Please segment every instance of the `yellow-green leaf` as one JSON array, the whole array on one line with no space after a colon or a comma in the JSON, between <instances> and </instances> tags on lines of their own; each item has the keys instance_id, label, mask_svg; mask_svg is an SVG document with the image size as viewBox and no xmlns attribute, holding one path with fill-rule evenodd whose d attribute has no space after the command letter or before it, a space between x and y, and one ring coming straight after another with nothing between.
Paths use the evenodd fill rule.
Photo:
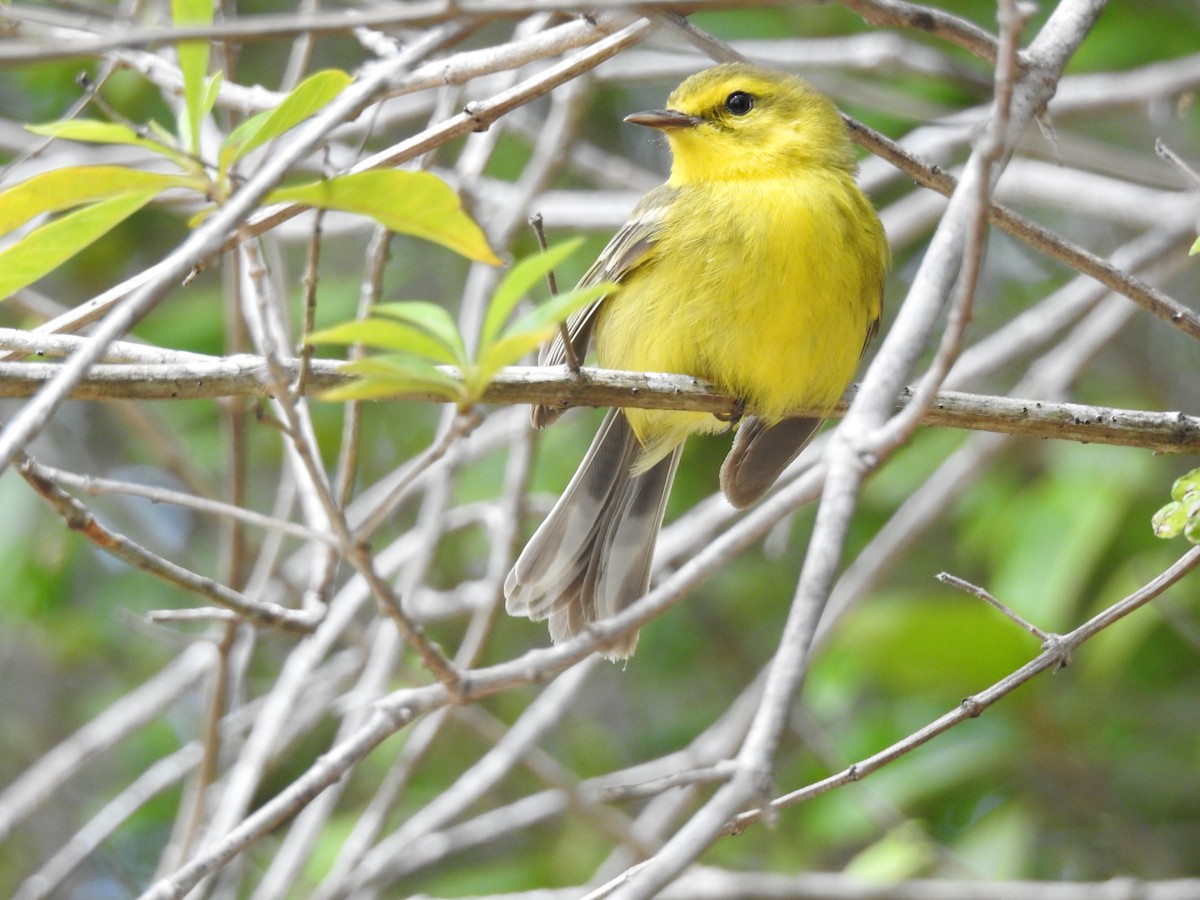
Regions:
<instances>
[{"instance_id":1,"label":"yellow-green leaf","mask_svg":"<svg viewBox=\"0 0 1200 900\"><path fill-rule=\"evenodd\" d=\"M539 254L525 257L512 267L497 287L489 303L481 331L481 343L485 346L495 340L508 317L519 301L556 266L573 253L583 242L583 238L576 238L556 245Z\"/></svg>"},{"instance_id":2,"label":"yellow-green leaf","mask_svg":"<svg viewBox=\"0 0 1200 900\"><path fill-rule=\"evenodd\" d=\"M6 298L15 291L32 283L47 274L151 201L159 192L157 187L123 194L86 206L32 231L19 241L0 252L0 298Z\"/></svg>"},{"instance_id":3,"label":"yellow-green leaf","mask_svg":"<svg viewBox=\"0 0 1200 900\"><path fill-rule=\"evenodd\" d=\"M406 352L444 364L456 364L462 361L455 355L454 349L425 330L403 322L372 318L366 320L350 321L315 332L308 337L307 343L359 344L377 349Z\"/></svg>"},{"instance_id":4,"label":"yellow-green leaf","mask_svg":"<svg viewBox=\"0 0 1200 900\"><path fill-rule=\"evenodd\" d=\"M210 42L203 40L181 41L177 47L178 61L183 78L185 103L179 122L183 144L194 155L199 155L199 138L200 124L206 114L205 101L208 94L206 79L210 50ZM172 20L176 26L212 24L215 5L212 0L172 0Z\"/></svg>"},{"instance_id":5,"label":"yellow-green leaf","mask_svg":"<svg viewBox=\"0 0 1200 900\"><path fill-rule=\"evenodd\" d=\"M223 72L218 71L206 80L204 94L202 98L202 115L206 116L212 112L219 98L220 89L223 83Z\"/></svg>"},{"instance_id":6,"label":"yellow-green leaf","mask_svg":"<svg viewBox=\"0 0 1200 900\"><path fill-rule=\"evenodd\" d=\"M575 312L618 288L614 283L601 283L554 296L521 317L490 343L481 346L476 376L483 381L480 390L487 385L501 368L515 363L522 357L544 343L554 335L558 324Z\"/></svg>"},{"instance_id":7,"label":"yellow-green leaf","mask_svg":"<svg viewBox=\"0 0 1200 900\"><path fill-rule=\"evenodd\" d=\"M171 187L196 187L194 181L185 176L147 172L119 166L85 166L60 168L36 175L0 193L0 235L6 234L42 214L60 211L122 194L145 190L163 191Z\"/></svg>"},{"instance_id":8,"label":"yellow-green leaf","mask_svg":"<svg viewBox=\"0 0 1200 900\"><path fill-rule=\"evenodd\" d=\"M1193 515L1189 516L1183 527L1183 534L1188 541L1194 544L1200 544L1200 518L1193 510Z\"/></svg>"},{"instance_id":9,"label":"yellow-green leaf","mask_svg":"<svg viewBox=\"0 0 1200 900\"><path fill-rule=\"evenodd\" d=\"M1191 247L1188 255L1195 255L1200 253L1200 237L1198 237Z\"/></svg>"},{"instance_id":10,"label":"yellow-green leaf","mask_svg":"<svg viewBox=\"0 0 1200 900\"><path fill-rule=\"evenodd\" d=\"M526 354L538 348L554 335L555 329L552 325L541 332L531 332L503 337L489 345L486 352L482 353L473 373L472 384L473 392L480 393L491 381L496 373L506 366L514 363Z\"/></svg>"},{"instance_id":11,"label":"yellow-green leaf","mask_svg":"<svg viewBox=\"0 0 1200 900\"><path fill-rule=\"evenodd\" d=\"M132 145L166 156L182 166L190 165L191 160L177 149L164 142L147 138L142 133L122 124L86 119L74 119L24 126L31 133L68 140L91 143ZM149 131L160 134L161 128L149 127Z\"/></svg>"},{"instance_id":12,"label":"yellow-green leaf","mask_svg":"<svg viewBox=\"0 0 1200 900\"><path fill-rule=\"evenodd\" d=\"M481 229L462 208L457 194L443 181L430 173L398 170L378 170L341 176L275 191L268 197L268 202L292 202L325 209L334 209L369 216L392 231L411 235L437 243L471 259L497 265L501 262L489 246Z\"/></svg>"},{"instance_id":13,"label":"yellow-green leaf","mask_svg":"<svg viewBox=\"0 0 1200 900\"><path fill-rule=\"evenodd\" d=\"M426 331L452 350L458 363L464 363L467 358L465 343L456 323L446 310L437 304L426 301L402 301L375 305L372 309L377 314L413 325Z\"/></svg>"},{"instance_id":14,"label":"yellow-green leaf","mask_svg":"<svg viewBox=\"0 0 1200 900\"><path fill-rule=\"evenodd\" d=\"M463 387L459 381L441 371L430 363L401 354L368 357L348 364L342 371L361 376L358 380L327 391L322 396L329 400L378 399L413 392L430 393L451 401L460 402L464 399Z\"/></svg>"},{"instance_id":15,"label":"yellow-green leaf","mask_svg":"<svg viewBox=\"0 0 1200 900\"><path fill-rule=\"evenodd\" d=\"M1152 531L1156 537L1167 539L1173 538L1180 534L1188 520L1188 505L1178 501L1173 501L1160 508L1152 518Z\"/></svg>"},{"instance_id":16,"label":"yellow-green leaf","mask_svg":"<svg viewBox=\"0 0 1200 900\"><path fill-rule=\"evenodd\" d=\"M1177 478L1173 483L1171 491L1172 499L1180 501L1185 499L1190 494L1200 492L1200 468L1192 470Z\"/></svg>"},{"instance_id":17,"label":"yellow-green leaf","mask_svg":"<svg viewBox=\"0 0 1200 900\"><path fill-rule=\"evenodd\" d=\"M302 81L275 109L258 114L239 125L226 139L220 152L220 164L223 171L258 147L284 133L312 115L341 93L353 80L350 75L339 70L323 70Z\"/></svg>"},{"instance_id":18,"label":"yellow-green leaf","mask_svg":"<svg viewBox=\"0 0 1200 900\"><path fill-rule=\"evenodd\" d=\"M561 322L565 321L569 316L603 297L619 290L619 284L610 282L604 282L583 288L579 288L554 296L526 313L504 331L502 337L506 338L528 332L541 332L547 329L551 331Z\"/></svg>"}]
</instances>

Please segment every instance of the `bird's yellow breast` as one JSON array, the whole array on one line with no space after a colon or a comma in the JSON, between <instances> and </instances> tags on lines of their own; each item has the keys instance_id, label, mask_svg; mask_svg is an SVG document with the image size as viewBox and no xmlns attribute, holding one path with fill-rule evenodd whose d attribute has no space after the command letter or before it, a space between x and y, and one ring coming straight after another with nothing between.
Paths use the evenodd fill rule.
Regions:
<instances>
[{"instance_id":1,"label":"bird's yellow breast","mask_svg":"<svg viewBox=\"0 0 1200 900\"><path fill-rule=\"evenodd\" d=\"M760 180L712 181L679 186L651 257L629 273L620 290L602 305L595 332L598 361L604 367L695 375L746 401L749 411L775 422L800 407L832 408L852 378L871 324L879 317L886 245L874 212L847 172L833 170ZM645 449L645 464L666 454L690 433L719 430L725 426L710 415L628 409L627 414Z\"/></svg>"}]
</instances>

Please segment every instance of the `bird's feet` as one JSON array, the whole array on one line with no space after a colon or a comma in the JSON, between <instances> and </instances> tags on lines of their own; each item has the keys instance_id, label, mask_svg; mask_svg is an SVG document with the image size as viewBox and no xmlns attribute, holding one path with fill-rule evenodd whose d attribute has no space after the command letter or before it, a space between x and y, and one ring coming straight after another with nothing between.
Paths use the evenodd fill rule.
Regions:
<instances>
[{"instance_id":1,"label":"bird's feet","mask_svg":"<svg viewBox=\"0 0 1200 900\"><path fill-rule=\"evenodd\" d=\"M720 421L725 422L731 427L739 423L743 417L746 409L746 402L744 398L736 398L731 412L727 414L718 413L714 413L714 417Z\"/></svg>"}]
</instances>

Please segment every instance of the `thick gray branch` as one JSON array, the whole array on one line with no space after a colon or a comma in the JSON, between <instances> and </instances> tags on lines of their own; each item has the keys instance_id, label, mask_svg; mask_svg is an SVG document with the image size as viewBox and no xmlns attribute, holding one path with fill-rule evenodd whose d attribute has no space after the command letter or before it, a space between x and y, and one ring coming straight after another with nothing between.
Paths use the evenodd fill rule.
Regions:
<instances>
[{"instance_id":1,"label":"thick gray branch","mask_svg":"<svg viewBox=\"0 0 1200 900\"><path fill-rule=\"evenodd\" d=\"M1200 453L1200 417L1177 412L1157 412L944 391L922 418L922 424L1051 439L1137 447L1162 453ZM481 399L488 404L536 403L559 407L623 407L704 411L728 416L734 411L735 401L702 381L690 376L583 368L575 377L560 367L511 367L498 374ZM237 396L268 397L271 393L266 362L258 356L242 355L202 363L146 364L100 364L74 387L72 400L163 400L208 399ZM57 363L0 363L0 398L30 397L60 369ZM307 388L318 393L350 382L339 361L313 360ZM438 402L446 399L432 392L397 391L394 400ZM280 361L292 381L299 376L300 360ZM853 388L829 417L840 418L854 396ZM898 399L896 410L903 408L910 397L907 391ZM797 415L820 411L797 409Z\"/></svg>"}]
</instances>

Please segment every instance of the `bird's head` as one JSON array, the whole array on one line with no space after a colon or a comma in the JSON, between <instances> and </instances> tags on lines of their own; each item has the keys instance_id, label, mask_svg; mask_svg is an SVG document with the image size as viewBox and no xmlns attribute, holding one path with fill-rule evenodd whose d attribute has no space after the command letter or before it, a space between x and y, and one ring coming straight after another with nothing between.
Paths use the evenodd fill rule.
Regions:
<instances>
[{"instance_id":1,"label":"bird's head","mask_svg":"<svg viewBox=\"0 0 1200 900\"><path fill-rule=\"evenodd\" d=\"M670 183L678 185L708 180L726 180L782 177L812 167L833 167L853 172L855 162L845 127L833 103L800 78L745 63L726 63L690 76L668 97L668 108L632 114L625 121L659 129L666 135L674 157Z\"/></svg>"}]
</instances>

